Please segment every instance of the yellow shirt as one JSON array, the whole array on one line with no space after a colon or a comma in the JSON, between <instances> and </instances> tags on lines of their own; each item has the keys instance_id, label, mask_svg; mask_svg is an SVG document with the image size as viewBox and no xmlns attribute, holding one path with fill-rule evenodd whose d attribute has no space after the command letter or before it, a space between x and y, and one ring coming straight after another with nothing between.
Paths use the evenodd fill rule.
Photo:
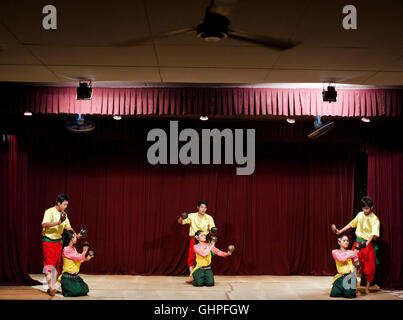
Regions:
<instances>
[{"instance_id":1,"label":"yellow shirt","mask_svg":"<svg viewBox=\"0 0 403 320\"><path fill-rule=\"evenodd\" d=\"M191 277L195 271L201 267L205 267L210 265L211 263L211 258L212 256L210 252L207 256L202 256L198 254L196 254L196 266L192 271L190 275Z\"/></svg>"},{"instance_id":2,"label":"yellow shirt","mask_svg":"<svg viewBox=\"0 0 403 320\"><path fill-rule=\"evenodd\" d=\"M63 266L62 273L66 273L65 272L72 274L78 274L80 270L81 262L81 261L74 260L64 257L63 258Z\"/></svg>"},{"instance_id":3,"label":"yellow shirt","mask_svg":"<svg viewBox=\"0 0 403 320\"><path fill-rule=\"evenodd\" d=\"M63 273L66 272L71 274L75 274L79 273L81 262L79 261L75 261L67 258L63 258Z\"/></svg>"},{"instance_id":4,"label":"yellow shirt","mask_svg":"<svg viewBox=\"0 0 403 320\"><path fill-rule=\"evenodd\" d=\"M60 274L57 281L61 282L61 278L63 273L78 274L80 270L80 266L82 262L85 258L85 254L79 254L76 249L75 247L71 247L68 246L64 247L62 255L63 259L63 265L62 274Z\"/></svg>"},{"instance_id":5,"label":"yellow shirt","mask_svg":"<svg viewBox=\"0 0 403 320\"><path fill-rule=\"evenodd\" d=\"M196 213L192 213L188 214L188 217L182 221L182 224L190 224L189 237L193 237L198 230L202 230L204 233L208 234L211 228L215 227L214 221L212 217L213 216L207 215L209 214L204 214L202 218L200 218L197 212Z\"/></svg>"},{"instance_id":6,"label":"yellow shirt","mask_svg":"<svg viewBox=\"0 0 403 320\"><path fill-rule=\"evenodd\" d=\"M68 218L66 213L66 219L62 224L51 227L42 228L42 235L47 237L53 240L57 240L62 238L62 234L64 230L64 229L68 229L72 227L71 226ZM53 223L59 221L60 219L61 212L58 211L55 207L51 207L45 211L44 216L42 222L42 224L47 223Z\"/></svg>"},{"instance_id":7,"label":"yellow shirt","mask_svg":"<svg viewBox=\"0 0 403 320\"><path fill-rule=\"evenodd\" d=\"M380 236L380 222L378 218L373 212L368 215L368 216L364 214L364 212L360 211L357 215L350 223L351 228L356 228L356 236L362 239L367 240L369 239L371 235L375 235L375 238Z\"/></svg>"},{"instance_id":8,"label":"yellow shirt","mask_svg":"<svg viewBox=\"0 0 403 320\"><path fill-rule=\"evenodd\" d=\"M344 255L351 252L351 250L345 251L345 252L336 249L332 251L333 259L334 257L336 265L337 271L338 273L334 276L333 281L333 283L339 278L345 274L349 274L355 270L355 268L352 257L346 259L342 257ZM340 261L340 260L344 260L345 261Z\"/></svg>"}]
</instances>

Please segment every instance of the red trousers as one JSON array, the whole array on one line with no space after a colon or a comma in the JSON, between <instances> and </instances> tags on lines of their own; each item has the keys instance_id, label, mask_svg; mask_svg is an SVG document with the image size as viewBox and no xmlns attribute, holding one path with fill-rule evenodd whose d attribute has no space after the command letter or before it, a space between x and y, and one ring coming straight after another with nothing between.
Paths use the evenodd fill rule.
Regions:
<instances>
[{"instance_id":1,"label":"red trousers","mask_svg":"<svg viewBox=\"0 0 403 320\"><path fill-rule=\"evenodd\" d=\"M364 273L366 277L368 282L372 282L375 276L376 266L376 259L374 246L371 242L366 248L361 249L358 253L358 257L361 264L361 269L363 274ZM359 242L356 241L353 245L352 250L354 250L354 246Z\"/></svg>"},{"instance_id":2,"label":"red trousers","mask_svg":"<svg viewBox=\"0 0 403 320\"><path fill-rule=\"evenodd\" d=\"M62 246L61 241L55 242L51 242L43 241L42 239L43 258L43 262L44 268L47 272L51 272L52 267L55 267L59 274L61 273L62 269L62 261L61 257L62 251Z\"/></svg>"},{"instance_id":3,"label":"red trousers","mask_svg":"<svg viewBox=\"0 0 403 320\"><path fill-rule=\"evenodd\" d=\"M188 258L187 263L188 261L188 266L194 266L196 263L196 257L195 253L193 249L193 247L195 244L195 238L191 236L189 246Z\"/></svg>"}]
</instances>

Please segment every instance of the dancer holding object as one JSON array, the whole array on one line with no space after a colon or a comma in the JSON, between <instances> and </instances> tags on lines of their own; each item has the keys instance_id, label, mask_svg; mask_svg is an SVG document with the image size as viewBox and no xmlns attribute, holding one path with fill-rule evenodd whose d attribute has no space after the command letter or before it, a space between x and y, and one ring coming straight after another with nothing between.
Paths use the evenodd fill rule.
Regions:
<instances>
[{"instance_id":1,"label":"dancer holding object","mask_svg":"<svg viewBox=\"0 0 403 320\"><path fill-rule=\"evenodd\" d=\"M77 235L71 230L66 230L63 235L63 242L64 246L63 253L63 272L60 279L61 284L62 288L62 292L63 296L68 297L85 296L89 291L88 286L78 274L80 270L81 263L86 262L90 260L94 257L94 254L89 254L87 257L86 255L89 249L89 243L87 242L83 243L83 251L80 255L76 250L75 245L77 241Z\"/></svg>"},{"instance_id":2,"label":"dancer holding object","mask_svg":"<svg viewBox=\"0 0 403 320\"><path fill-rule=\"evenodd\" d=\"M355 298L356 296L357 279L355 263L358 259L357 253L359 252L359 249L349 250L349 239L347 235L339 235L338 237L339 249L332 250L332 256L335 261L338 274L337 272L333 280L333 286L330 295L332 297L336 297Z\"/></svg>"},{"instance_id":3,"label":"dancer holding object","mask_svg":"<svg viewBox=\"0 0 403 320\"><path fill-rule=\"evenodd\" d=\"M215 242L207 243L205 234L202 230L198 230L195 234L196 239L197 243L192 247L196 255L196 266L192 271L191 275L194 279L193 284L195 286L214 286L214 278L213 273L211 269L211 252L212 252L221 257L226 257L232 254L232 251L223 252L215 247ZM229 249L233 250L233 246Z\"/></svg>"},{"instance_id":4,"label":"dancer holding object","mask_svg":"<svg viewBox=\"0 0 403 320\"><path fill-rule=\"evenodd\" d=\"M358 244L365 242L365 247L359 251L358 256L361 266L361 270L367 281L365 290L368 295L370 293L369 289L370 285L374 278L375 274L377 261L376 258L376 250L378 250L376 243L374 246L374 242L380 235L380 221L373 211L373 202L371 198L365 195L361 200L362 211L358 213L354 219L341 230L337 230L337 234L339 235L352 228L356 228L356 240L352 247L354 247Z\"/></svg>"},{"instance_id":5,"label":"dancer holding object","mask_svg":"<svg viewBox=\"0 0 403 320\"><path fill-rule=\"evenodd\" d=\"M206 235L209 234L211 235L216 233L217 229L215 225L213 217L206 213L208 204L205 200L200 200L197 205L198 212L189 214L183 213L178 219L178 223L183 225L186 224L190 224L189 233L190 240L189 244L188 261L187 259L190 274L193 269L196 262L195 258L196 258L193 248L195 241L195 234L198 230L202 230ZM194 280L191 276L186 282L190 283Z\"/></svg>"},{"instance_id":6,"label":"dancer holding object","mask_svg":"<svg viewBox=\"0 0 403 320\"><path fill-rule=\"evenodd\" d=\"M48 293L52 296L54 296L56 292L56 288L55 288L57 276L61 272L62 264L61 258L62 248L62 241L61 243L62 235L64 230L70 230L74 231L71 226L69 219L65 211L69 203L68 197L64 194L58 194L56 201L56 205L46 210L42 222L42 241L43 259L44 271L49 286ZM82 236L78 236L79 239Z\"/></svg>"}]
</instances>

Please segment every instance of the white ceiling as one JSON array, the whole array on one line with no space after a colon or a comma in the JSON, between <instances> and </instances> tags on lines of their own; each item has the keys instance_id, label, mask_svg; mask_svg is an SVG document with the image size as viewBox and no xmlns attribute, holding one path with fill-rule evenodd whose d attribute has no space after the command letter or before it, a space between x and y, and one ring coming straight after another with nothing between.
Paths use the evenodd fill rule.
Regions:
<instances>
[{"instance_id":1,"label":"white ceiling","mask_svg":"<svg viewBox=\"0 0 403 320\"><path fill-rule=\"evenodd\" d=\"M98 81L107 81L159 83L312 83L331 82L361 85L390 86L403 84L403 0L397 0L352 0L347 3L343 0L239 0L232 13L231 26L252 33L294 40L302 43L295 48L282 52L229 39L216 43L207 43L189 34L153 41L129 48L113 47L113 43L198 24L202 22L209 0L117 0L113 1L75 0L55 0L50 2L58 9L58 29L50 31L42 29L42 8L50 1L16 0L0 0L0 81L64 83L78 77ZM343 30L342 25L342 9L345 4L355 4L358 12L358 30Z\"/></svg>"}]
</instances>

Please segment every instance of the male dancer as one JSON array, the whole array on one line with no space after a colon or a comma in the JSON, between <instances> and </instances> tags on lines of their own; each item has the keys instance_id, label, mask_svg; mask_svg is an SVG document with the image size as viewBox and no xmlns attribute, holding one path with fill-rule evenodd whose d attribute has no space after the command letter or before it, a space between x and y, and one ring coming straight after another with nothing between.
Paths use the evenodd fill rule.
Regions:
<instances>
[{"instance_id":1,"label":"male dancer","mask_svg":"<svg viewBox=\"0 0 403 320\"><path fill-rule=\"evenodd\" d=\"M189 272L192 273L193 268L196 263L196 258L195 253L193 247L195 244L195 233L199 230L203 231L206 234L213 233L211 229L216 227L212 216L206 213L208 207L208 203L204 200L200 200L197 205L198 212L187 214L181 214L184 215L178 218L178 224L190 224L189 232L190 242L189 244L188 259ZM187 282L190 283L193 281L193 277L190 276Z\"/></svg>"},{"instance_id":2,"label":"male dancer","mask_svg":"<svg viewBox=\"0 0 403 320\"><path fill-rule=\"evenodd\" d=\"M49 295L54 296L56 292L55 286L58 273L61 273L62 263L61 257L62 251L62 235L64 230L70 230L74 231L71 226L65 210L67 208L69 199L65 194L58 194L56 201L56 205L46 210L42 222L42 239L43 259L44 271L49 286L48 293ZM76 238L82 238L79 233Z\"/></svg>"},{"instance_id":3,"label":"male dancer","mask_svg":"<svg viewBox=\"0 0 403 320\"><path fill-rule=\"evenodd\" d=\"M370 293L369 289L370 285L374 278L376 269L376 251L377 247L372 242L380 236L380 221L373 211L373 202L371 198L365 195L361 200L362 211L358 213L354 219L341 230L337 230L337 234L339 235L352 228L356 228L356 241L353 245L353 249L357 243L362 241L366 241L366 247L360 250L358 257L362 267L362 274L367 278L366 290L365 288L366 294Z\"/></svg>"}]
</instances>

